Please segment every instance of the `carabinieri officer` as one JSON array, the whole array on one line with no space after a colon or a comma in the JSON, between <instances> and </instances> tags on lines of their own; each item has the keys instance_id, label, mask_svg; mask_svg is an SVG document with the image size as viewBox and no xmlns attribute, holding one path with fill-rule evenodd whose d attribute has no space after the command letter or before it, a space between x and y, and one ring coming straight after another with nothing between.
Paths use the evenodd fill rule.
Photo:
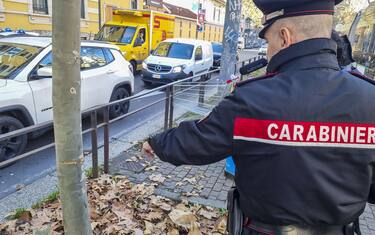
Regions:
<instances>
[{"instance_id":1,"label":"carabinieri officer","mask_svg":"<svg viewBox=\"0 0 375 235\"><path fill-rule=\"evenodd\" d=\"M177 166L186 164L202 165L216 162L233 155L236 166L235 180L239 193L240 207L246 218L243 234L327 234L334 235L344 234L345 227L357 219L364 210L371 185L375 180L375 87L373 81L340 70L336 56L337 45L331 38L334 8L342 0L254 0L255 4L264 14L263 29L259 35L268 41L267 55L269 62L266 75L240 83L232 94L225 98L205 120L184 122L177 127L152 137L144 145L144 151L151 155L155 154L161 159Z\"/></svg>"}]
</instances>

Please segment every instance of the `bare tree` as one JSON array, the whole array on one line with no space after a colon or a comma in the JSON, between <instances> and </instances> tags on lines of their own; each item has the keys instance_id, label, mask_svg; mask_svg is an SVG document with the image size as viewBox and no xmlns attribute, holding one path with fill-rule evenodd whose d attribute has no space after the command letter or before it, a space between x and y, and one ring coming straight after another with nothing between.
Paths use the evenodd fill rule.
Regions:
<instances>
[{"instance_id":1,"label":"bare tree","mask_svg":"<svg viewBox=\"0 0 375 235\"><path fill-rule=\"evenodd\" d=\"M88 213L88 203L86 191L85 177L82 170L83 156L82 146L81 123L80 58L80 14L81 0L53 0L52 10L53 20L53 37L52 41L53 49L53 106L56 153L57 174L59 181L60 196L62 204L64 228L65 234L76 234L82 235L91 234L91 228Z\"/></svg>"}]
</instances>

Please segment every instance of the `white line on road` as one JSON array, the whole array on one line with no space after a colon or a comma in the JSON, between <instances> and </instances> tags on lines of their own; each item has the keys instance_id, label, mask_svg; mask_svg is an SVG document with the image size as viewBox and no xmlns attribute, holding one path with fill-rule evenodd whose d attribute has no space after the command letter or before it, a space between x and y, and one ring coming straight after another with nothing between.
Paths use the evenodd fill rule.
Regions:
<instances>
[{"instance_id":1,"label":"white line on road","mask_svg":"<svg viewBox=\"0 0 375 235\"><path fill-rule=\"evenodd\" d=\"M161 91L157 91L153 92L149 94L133 99L136 100L144 98L158 95L163 94L165 93ZM150 91L147 89L145 89L140 92L136 94L138 95L142 95Z\"/></svg>"}]
</instances>

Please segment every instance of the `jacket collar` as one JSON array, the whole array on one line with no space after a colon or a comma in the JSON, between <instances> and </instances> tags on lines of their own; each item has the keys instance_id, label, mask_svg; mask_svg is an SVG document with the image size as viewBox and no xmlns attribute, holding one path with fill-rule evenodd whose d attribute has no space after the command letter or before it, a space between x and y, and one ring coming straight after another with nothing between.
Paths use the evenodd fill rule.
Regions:
<instances>
[{"instance_id":1,"label":"jacket collar","mask_svg":"<svg viewBox=\"0 0 375 235\"><path fill-rule=\"evenodd\" d=\"M336 55L337 51L337 44L333 40L325 38L319 38L315 39L311 39L300 42L295 44L281 51L272 57L267 68L267 73L271 73L288 71L295 70L302 70L316 68L327 68L336 70L340 70L337 59Z\"/></svg>"}]
</instances>

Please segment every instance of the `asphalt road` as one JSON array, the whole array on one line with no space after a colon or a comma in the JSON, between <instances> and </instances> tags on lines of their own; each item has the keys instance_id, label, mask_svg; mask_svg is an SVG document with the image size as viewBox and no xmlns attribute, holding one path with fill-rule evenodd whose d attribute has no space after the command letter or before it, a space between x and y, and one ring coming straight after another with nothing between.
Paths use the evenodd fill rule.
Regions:
<instances>
[{"instance_id":1,"label":"asphalt road","mask_svg":"<svg viewBox=\"0 0 375 235\"><path fill-rule=\"evenodd\" d=\"M29 184L41 177L46 175L55 170L55 148L51 148L21 160L10 166L0 170L0 199L14 192L18 187ZM136 128L159 115L164 115L164 103L160 103L142 111L111 124L110 129L110 137L120 136ZM132 101L130 107L130 111L138 109L146 105L163 98L165 96L163 92L159 92L144 98ZM26 151L28 151L50 143L53 141L53 131L49 131L42 136L30 142ZM135 93L145 92L145 89L139 75L135 76ZM91 138L90 134L83 135L83 142L84 150L90 151L91 147ZM245 51L240 53L240 61L253 57L257 54L255 50ZM103 131L99 128L98 135L98 140L99 146L102 145L103 139ZM83 120L83 129L87 129L90 125L90 121L87 118Z\"/></svg>"}]
</instances>

